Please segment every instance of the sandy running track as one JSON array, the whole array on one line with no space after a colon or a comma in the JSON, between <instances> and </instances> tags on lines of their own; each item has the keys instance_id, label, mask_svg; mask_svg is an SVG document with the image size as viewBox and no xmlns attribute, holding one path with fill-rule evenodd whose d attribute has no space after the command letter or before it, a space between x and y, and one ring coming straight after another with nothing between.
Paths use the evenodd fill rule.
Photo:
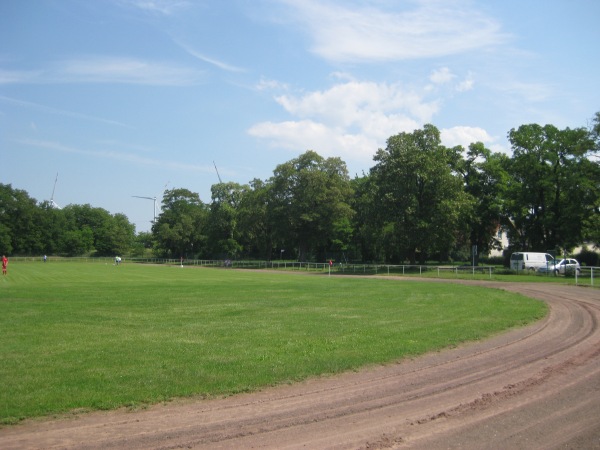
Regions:
<instances>
[{"instance_id":1,"label":"sandy running track","mask_svg":"<svg viewBox=\"0 0 600 450\"><path fill-rule=\"evenodd\" d=\"M208 401L177 401L136 412L118 411L83 414L55 420L35 420L0 429L0 449L48 448L59 449L169 449L174 448L239 449L254 448L277 449L459 449L592 449L600 447L600 290L547 284L477 283L517 292L546 301L550 306L550 315L541 322L480 342L398 363L333 377L325 377L255 393Z\"/></svg>"}]
</instances>

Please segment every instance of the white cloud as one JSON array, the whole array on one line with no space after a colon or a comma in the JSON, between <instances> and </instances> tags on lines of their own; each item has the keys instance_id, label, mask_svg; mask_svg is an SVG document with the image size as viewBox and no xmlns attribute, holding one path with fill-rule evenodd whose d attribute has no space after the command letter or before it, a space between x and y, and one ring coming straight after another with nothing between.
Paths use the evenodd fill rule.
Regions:
<instances>
[{"instance_id":1,"label":"white cloud","mask_svg":"<svg viewBox=\"0 0 600 450\"><path fill-rule=\"evenodd\" d=\"M370 161L377 149L384 146L388 137L403 131L412 131L431 119L438 110L437 102L427 102L417 93L402 89L400 85L384 83L350 81L335 85L327 90L310 92L299 95L286 94L278 96L274 99L292 116L298 119L280 122L264 122L256 124L248 130L249 135L267 140L271 146L297 151L311 149L328 156L334 155L353 160Z\"/></svg>"},{"instance_id":2,"label":"white cloud","mask_svg":"<svg viewBox=\"0 0 600 450\"><path fill-rule=\"evenodd\" d=\"M299 120L301 121L269 122L263 122L255 125L247 131L252 136L267 139L272 147L293 151L301 152L307 150L313 150L325 157L343 155L354 160L369 161L377 149L378 142L363 134L354 134L309 120Z\"/></svg>"},{"instance_id":3,"label":"white cloud","mask_svg":"<svg viewBox=\"0 0 600 450\"><path fill-rule=\"evenodd\" d=\"M361 2L361 6L347 2L332 0L279 0L283 4L288 5L291 9L290 20L297 23L302 30L308 30L313 43L312 50L322 58L333 61L350 61L354 62L383 61L424 58L455 54L498 44L506 40L506 36L501 33L499 24L491 18L473 8L471 3L466 1L456 1L450 2L431 0L416 0L410 3L413 8L398 12L385 11L383 2Z\"/></svg>"},{"instance_id":4,"label":"white cloud","mask_svg":"<svg viewBox=\"0 0 600 450\"><path fill-rule=\"evenodd\" d=\"M473 89L475 81L472 73L470 71L465 78L465 79L460 82L456 87L457 92L465 92L470 90Z\"/></svg>"},{"instance_id":5,"label":"white cloud","mask_svg":"<svg viewBox=\"0 0 600 450\"><path fill-rule=\"evenodd\" d=\"M456 84L452 82L458 77L447 67L443 67L433 71L428 78L433 83L425 87L426 92L434 92L443 86L448 86L455 91L461 93L473 89L474 85L474 78L472 72L468 72L464 79Z\"/></svg>"},{"instance_id":6,"label":"white cloud","mask_svg":"<svg viewBox=\"0 0 600 450\"><path fill-rule=\"evenodd\" d=\"M401 111L423 122L429 121L438 110L439 105L435 102L426 102L418 93L404 90L399 84L352 81L335 85L328 90L311 92L300 97L296 97L292 95L283 95L276 97L276 101L287 111L293 115L301 118L314 117L337 126L347 127L354 126L360 127L363 122L374 114L394 115Z\"/></svg>"},{"instance_id":7,"label":"white cloud","mask_svg":"<svg viewBox=\"0 0 600 450\"><path fill-rule=\"evenodd\" d=\"M445 84L451 82L456 76L451 72L449 68L444 67L434 71L429 77L430 81L436 84Z\"/></svg>"},{"instance_id":8,"label":"white cloud","mask_svg":"<svg viewBox=\"0 0 600 450\"><path fill-rule=\"evenodd\" d=\"M289 90L289 85L276 80L267 79L263 77L255 86L255 89L259 91L270 91L274 90L281 91L285 91Z\"/></svg>"},{"instance_id":9,"label":"white cloud","mask_svg":"<svg viewBox=\"0 0 600 450\"><path fill-rule=\"evenodd\" d=\"M331 78L342 81L356 81L356 79L351 73L337 71L330 74Z\"/></svg>"},{"instance_id":10,"label":"white cloud","mask_svg":"<svg viewBox=\"0 0 600 450\"><path fill-rule=\"evenodd\" d=\"M487 131L479 127L459 126L440 130L442 143L448 147L453 147L459 145L463 146L466 150L471 143L480 142L487 144L495 143L496 139L489 135Z\"/></svg>"}]
</instances>

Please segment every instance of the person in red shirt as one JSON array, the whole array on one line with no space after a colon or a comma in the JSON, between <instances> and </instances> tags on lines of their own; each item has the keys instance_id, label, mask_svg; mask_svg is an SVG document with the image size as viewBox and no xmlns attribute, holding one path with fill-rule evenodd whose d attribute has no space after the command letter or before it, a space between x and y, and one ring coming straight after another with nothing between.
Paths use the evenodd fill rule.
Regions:
<instances>
[{"instance_id":1,"label":"person in red shirt","mask_svg":"<svg viewBox=\"0 0 600 450\"><path fill-rule=\"evenodd\" d=\"M2 271L3 275L6 275L7 273L8 258L7 257L3 255L2 258Z\"/></svg>"}]
</instances>

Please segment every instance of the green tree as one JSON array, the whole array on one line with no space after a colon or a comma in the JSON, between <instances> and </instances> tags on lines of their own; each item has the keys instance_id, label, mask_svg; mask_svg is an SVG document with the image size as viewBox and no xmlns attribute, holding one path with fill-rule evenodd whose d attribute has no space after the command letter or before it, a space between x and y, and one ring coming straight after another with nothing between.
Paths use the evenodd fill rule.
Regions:
<instances>
[{"instance_id":1,"label":"green tree","mask_svg":"<svg viewBox=\"0 0 600 450\"><path fill-rule=\"evenodd\" d=\"M63 253L64 237L65 230L68 230L66 214L61 209L57 208L47 201L43 201L39 206L40 212L40 222L42 225L41 232L42 234L43 248L42 252L45 254L56 255Z\"/></svg>"},{"instance_id":2,"label":"green tree","mask_svg":"<svg viewBox=\"0 0 600 450\"><path fill-rule=\"evenodd\" d=\"M416 130L412 133L401 133L388 139L386 149L379 149L374 158L376 164L371 170L377 190L375 198L377 215L381 232L386 235L393 236L394 253L391 257L395 259L425 262L426 258L436 255L442 260L447 256L457 240L458 236L465 233L466 218L470 214L471 204L469 196L464 192L462 177L456 174L457 150L447 148L441 145L439 129L427 123L422 130Z\"/></svg>"},{"instance_id":3,"label":"green tree","mask_svg":"<svg viewBox=\"0 0 600 450\"><path fill-rule=\"evenodd\" d=\"M237 258L242 251L243 247L240 241L240 232L238 228L238 218L240 206L243 197L249 188L233 182L215 184L211 188L211 203L209 207L210 214L207 226L208 244L208 250L212 255L233 258Z\"/></svg>"},{"instance_id":4,"label":"green tree","mask_svg":"<svg viewBox=\"0 0 600 450\"><path fill-rule=\"evenodd\" d=\"M76 256L91 253L94 249L93 245L94 241L94 234L92 229L85 224L82 228L78 229L67 230L63 235L62 252L68 256Z\"/></svg>"},{"instance_id":5,"label":"green tree","mask_svg":"<svg viewBox=\"0 0 600 450\"><path fill-rule=\"evenodd\" d=\"M593 219L598 206L599 186L598 164L591 162L587 157L594 149L594 143L589 131L583 128L561 130L551 125L541 126L534 123L510 130L509 137L513 150L513 156L509 165L510 177L507 194L508 211L512 224L511 244L516 248L543 251L556 248L571 249L583 242L585 235L585 225Z\"/></svg>"},{"instance_id":6,"label":"green tree","mask_svg":"<svg viewBox=\"0 0 600 450\"><path fill-rule=\"evenodd\" d=\"M102 208L93 207L89 204L79 205L72 204L65 207L61 210L65 216L67 225L67 230L75 233L71 233L69 238L64 241L65 246L62 250L66 253L72 255L81 253L73 253L74 249L67 244L77 241L72 237L78 234L82 237L81 242L86 242L86 247L84 253L96 252L100 255L109 255L114 254L114 249L111 242L112 238L110 230L112 218L109 212ZM88 229L92 237L91 246L88 246ZM80 244L79 248L82 248Z\"/></svg>"},{"instance_id":7,"label":"green tree","mask_svg":"<svg viewBox=\"0 0 600 450\"><path fill-rule=\"evenodd\" d=\"M205 252L206 246L206 237L205 232L208 215L208 210L206 206L200 199L198 194L183 188L165 190L162 202L161 213L153 225L152 229L156 244L156 251L159 255L174 258L182 257L187 258Z\"/></svg>"},{"instance_id":8,"label":"green tree","mask_svg":"<svg viewBox=\"0 0 600 450\"><path fill-rule=\"evenodd\" d=\"M583 223L583 237L585 241L592 243L598 248L600 248L600 161L600 112L596 112L594 119L590 128L590 136L594 143L594 149L589 155L585 169L588 173L586 177L589 183L589 194L593 196L595 191L595 200L590 200L590 210L588 216Z\"/></svg>"},{"instance_id":9,"label":"green tree","mask_svg":"<svg viewBox=\"0 0 600 450\"><path fill-rule=\"evenodd\" d=\"M371 174L364 175L356 177L351 182L354 193L352 203L352 207L355 213L352 220L354 229L351 252L353 259L365 261L387 261L393 259L394 249L397 248L394 241L395 237L385 229L381 228L380 212L376 200L378 189Z\"/></svg>"},{"instance_id":10,"label":"green tree","mask_svg":"<svg viewBox=\"0 0 600 450\"><path fill-rule=\"evenodd\" d=\"M43 249L42 231L43 227L36 200L30 197L26 191L18 189L14 189L11 185L0 184L0 230L4 236L0 239L1 251L7 254L20 254L24 255L40 253Z\"/></svg>"},{"instance_id":11,"label":"green tree","mask_svg":"<svg viewBox=\"0 0 600 450\"><path fill-rule=\"evenodd\" d=\"M247 256L267 259L271 259L273 250L274 242L273 232L271 224L268 218L270 191L270 185L259 179L255 179L250 182L250 188L246 190L240 200L238 207L238 220L240 236L240 240L244 248L244 252Z\"/></svg>"},{"instance_id":12,"label":"green tree","mask_svg":"<svg viewBox=\"0 0 600 450\"><path fill-rule=\"evenodd\" d=\"M12 238L12 231L5 223L0 223L0 254L5 255L10 255L13 253Z\"/></svg>"},{"instance_id":13,"label":"green tree","mask_svg":"<svg viewBox=\"0 0 600 450\"><path fill-rule=\"evenodd\" d=\"M299 261L315 258L321 260L326 258L329 253L338 250L347 244L349 234L348 225L353 212L350 206L352 191L346 165L340 158L323 158L313 151L308 151L295 159L277 166L270 180L269 219L277 243L290 255L290 247L296 250Z\"/></svg>"},{"instance_id":14,"label":"green tree","mask_svg":"<svg viewBox=\"0 0 600 450\"><path fill-rule=\"evenodd\" d=\"M95 244L97 255L120 255L127 254L132 247L135 236L135 225L129 222L128 218L124 214L118 213L113 216L107 215L101 226L97 231L95 240Z\"/></svg>"},{"instance_id":15,"label":"green tree","mask_svg":"<svg viewBox=\"0 0 600 450\"><path fill-rule=\"evenodd\" d=\"M150 232L139 232L134 238L133 251L135 255L141 257L146 255L146 253L150 251L154 246L154 235Z\"/></svg>"},{"instance_id":16,"label":"green tree","mask_svg":"<svg viewBox=\"0 0 600 450\"><path fill-rule=\"evenodd\" d=\"M460 171L464 177L465 190L471 197L473 204L472 214L469 218L469 246L477 246L478 253L476 263L480 254L487 255L493 249L502 250L501 243L498 239L498 230L504 226L504 203L505 189L508 179L507 166L508 156L501 153L493 153L480 142L469 145L466 157L462 163Z\"/></svg>"}]
</instances>

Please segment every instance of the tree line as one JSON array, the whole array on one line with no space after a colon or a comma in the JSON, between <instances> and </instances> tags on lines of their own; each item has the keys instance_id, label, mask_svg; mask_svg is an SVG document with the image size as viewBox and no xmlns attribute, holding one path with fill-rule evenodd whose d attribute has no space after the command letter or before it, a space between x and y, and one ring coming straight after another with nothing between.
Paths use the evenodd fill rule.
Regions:
<instances>
[{"instance_id":1,"label":"tree line","mask_svg":"<svg viewBox=\"0 0 600 450\"><path fill-rule=\"evenodd\" d=\"M387 262L391 263L460 260L470 260L471 249L476 246L478 255L486 255L494 248L500 249L499 230L508 234L511 251L555 251L559 254L583 244L600 246L600 115L598 111L588 127L558 129L552 125L527 124L508 132L513 156L489 150L482 142L449 148L441 144L440 131L433 125L391 136L374 157L374 166L366 173L351 179L344 161L337 157L325 158L310 150L276 167L268 180L255 179L246 184L221 182L212 186L210 202L203 202L198 194L184 188L165 190L161 204L161 211L149 232L135 234L135 228L124 214L110 214L105 210L87 205L70 205L59 211L47 202L38 203L24 191L0 184L0 251L7 254L108 255L153 253L156 257L196 259L290 259L304 261L342 260Z\"/></svg>"},{"instance_id":2,"label":"tree line","mask_svg":"<svg viewBox=\"0 0 600 450\"><path fill-rule=\"evenodd\" d=\"M130 251L135 240L135 227L124 214L112 214L101 208L96 208L89 205L69 205L62 209L55 208L49 201L39 203L24 190L14 189L11 185L0 184L0 253L7 255L54 255L75 256L93 254L100 256L123 254Z\"/></svg>"}]
</instances>

